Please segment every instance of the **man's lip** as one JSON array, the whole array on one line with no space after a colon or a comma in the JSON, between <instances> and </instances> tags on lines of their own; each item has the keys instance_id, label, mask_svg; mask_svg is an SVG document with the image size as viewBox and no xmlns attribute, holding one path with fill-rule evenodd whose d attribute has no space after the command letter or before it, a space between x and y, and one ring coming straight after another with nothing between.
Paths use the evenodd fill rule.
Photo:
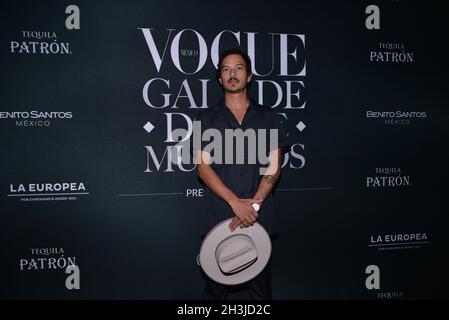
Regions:
<instances>
[{"instance_id":1,"label":"man's lip","mask_svg":"<svg viewBox=\"0 0 449 320\"><path fill-rule=\"evenodd\" d=\"M239 82L239 80L235 79L230 79L229 78L228 83L235 82Z\"/></svg>"}]
</instances>

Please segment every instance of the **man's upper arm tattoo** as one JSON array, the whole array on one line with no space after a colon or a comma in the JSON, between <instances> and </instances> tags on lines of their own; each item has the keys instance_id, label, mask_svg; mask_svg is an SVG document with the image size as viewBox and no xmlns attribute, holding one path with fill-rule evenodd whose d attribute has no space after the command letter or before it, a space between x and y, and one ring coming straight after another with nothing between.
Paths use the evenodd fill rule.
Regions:
<instances>
[{"instance_id":1,"label":"man's upper arm tattoo","mask_svg":"<svg viewBox=\"0 0 449 320\"><path fill-rule=\"evenodd\" d=\"M269 175L265 175L267 176L263 176L263 179L265 179L267 183L272 184L270 185L274 185L275 184L277 180L277 176Z\"/></svg>"}]
</instances>

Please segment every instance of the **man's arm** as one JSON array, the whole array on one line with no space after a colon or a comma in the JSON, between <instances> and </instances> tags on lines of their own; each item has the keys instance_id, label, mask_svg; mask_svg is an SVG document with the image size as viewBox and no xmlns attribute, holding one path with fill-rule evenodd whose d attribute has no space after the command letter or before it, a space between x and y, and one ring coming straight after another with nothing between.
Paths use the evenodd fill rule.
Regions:
<instances>
[{"instance_id":1,"label":"man's arm","mask_svg":"<svg viewBox=\"0 0 449 320\"><path fill-rule=\"evenodd\" d=\"M259 203L264 201L267 196L269 195L276 183L280 175L281 171L281 149L277 149L270 152L269 157L269 165L264 174L261 180L257 191L254 197Z\"/></svg>"},{"instance_id":2,"label":"man's arm","mask_svg":"<svg viewBox=\"0 0 449 320\"><path fill-rule=\"evenodd\" d=\"M211 157L209 153L204 151L197 151L198 175L209 188L214 193L229 204L236 216L233 220L230 226L232 231L241 224L246 227L250 226L257 220L258 214L251 205L255 202L253 199L240 199L227 187L213 169L209 165Z\"/></svg>"}]
</instances>

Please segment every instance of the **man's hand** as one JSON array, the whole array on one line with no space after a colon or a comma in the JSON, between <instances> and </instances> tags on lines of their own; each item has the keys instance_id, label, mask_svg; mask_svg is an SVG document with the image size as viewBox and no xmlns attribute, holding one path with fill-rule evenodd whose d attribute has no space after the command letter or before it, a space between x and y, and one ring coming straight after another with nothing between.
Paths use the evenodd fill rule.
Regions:
<instances>
[{"instance_id":1,"label":"man's hand","mask_svg":"<svg viewBox=\"0 0 449 320\"><path fill-rule=\"evenodd\" d=\"M252 226L258 218L258 214L251 205L255 203L261 204L261 201L256 199L240 199L236 198L236 199L229 201L229 206L230 205L236 217L234 217L229 226L229 230L233 231L239 226L242 228Z\"/></svg>"}]
</instances>

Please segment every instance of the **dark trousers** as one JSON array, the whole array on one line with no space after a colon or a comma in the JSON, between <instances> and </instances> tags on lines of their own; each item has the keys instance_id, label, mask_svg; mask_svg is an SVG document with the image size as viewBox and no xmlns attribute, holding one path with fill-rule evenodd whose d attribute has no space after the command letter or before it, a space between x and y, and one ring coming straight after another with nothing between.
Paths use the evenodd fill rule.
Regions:
<instances>
[{"instance_id":1,"label":"dark trousers","mask_svg":"<svg viewBox=\"0 0 449 320\"><path fill-rule=\"evenodd\" d=\"M222 285L212 280L203 273L206 283L205 289L203 295L203 299L208 300L227 300L229 293L243 293L246 297L242 299L259 300L272 300L271 285L271 258L267 265L261 273L255 278L243 284L232 286Z\"/></svg>"}]
</instances>

